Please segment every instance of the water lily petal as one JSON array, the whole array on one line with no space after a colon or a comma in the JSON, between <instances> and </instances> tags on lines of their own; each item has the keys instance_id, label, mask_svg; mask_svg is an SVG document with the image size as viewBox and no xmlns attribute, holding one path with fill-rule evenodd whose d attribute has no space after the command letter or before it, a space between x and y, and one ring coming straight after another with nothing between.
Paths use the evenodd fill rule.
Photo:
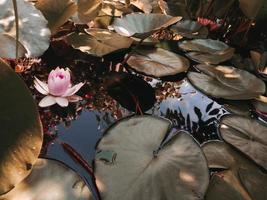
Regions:
<instances>
[{"instance_id":1,"label":"water lily petal","mask_svg":"<svg viewBox=\"0 0 267 200\"><path fill-rule=\"evenodd\" d=\"M39 106L42 107L47 107L55 104L56 102L55 97L48 95L50 96L46 96L39 102Z\"/></svg>"},{"instance_id":2,"label":"water lily petal","mask_svg":"<svg viewBox=\"0 0 267 200\"><path fill-rule=\"evenodd\" d=\"M74 85L74 86L69 88L63 96L64 97L68 97L73 95L86 83L81 83Z\"/></svg>"},{"instance_id":3,"label":"water lily petal","mask_svg":"<svg viewBox=\"0 0 267 200\"><path fill-rule=\"evenodd\" d=\"M73 95L68 97L67 98L69 102L76 102L82 100L83 98L77 95Z\"/></svg>"},{"instance_id":4,"label":"water lily petal","mask_svg":"<svg viewBox=\"0 0 267 200\"><path fill-rule=\"evenodd\" d=\"M61 97L55 97L55 99L56 103L62 107L67 107L69 103L67 98Z\"/></svg>"},{"instance_id":5,"label":"water lily petal","mask_svg":"<svg viewBox=\"0 0 267 200\"><path fill-rule=\"evenodd\" d=\"M42 94L47 95L49 93L48 90L48 85L44 82L42 82L42 81L35 77L33 78L35 78L34 82L34 86L36 89L36 90Z\"/></svg>"}]
</instances>

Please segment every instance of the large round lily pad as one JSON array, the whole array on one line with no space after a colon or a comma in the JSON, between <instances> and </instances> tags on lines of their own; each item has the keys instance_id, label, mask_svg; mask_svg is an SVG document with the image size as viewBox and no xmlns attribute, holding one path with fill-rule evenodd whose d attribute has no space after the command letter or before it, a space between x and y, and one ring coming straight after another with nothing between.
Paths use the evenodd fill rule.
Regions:
<instances>
[{"instance_id":1,"label":"large round lily pad","mask_svg":"<svg viewBox=\"0 0 267 200\"><path fill-rule=\"evenodd\" d=\"M72 33L66 36L67 43L73 46L73 48L78 49L81 51L86 53L95 55L100 57L120 49L126 48L130 47L133 41L131 38L125 37L122 36L118 34L107 30L101 29L94 29L90 30L86 30L88 34L84 33Z\"/></svg>"},{"instance_id":2,"label":"large round lily pad","mask_svg":"<svg viewBox=\"0 0 267 200\"><path fill-rule=\"evenodd\" d=\"M251 158L257 163L263 167L267 170L267 127L256 120L242 116L230 115L223 118L220 125L220 132L223 139L247 155Z\"/></svg>"},{"instance_id":3,"label":"large round lily pad","mask_svg":"<svg viewBox=\"0 0 267 200\"><path fill-rule=\"evenodd\" d=\"M175 74L187 71L189 67L189 61L184 57L172 52L160 48L157 48L153 49L140 49L135 52L128 60L127 63L138 72L141 72L147 75L151 75L155 77L159 77L171 75L175 75Z\"/></svg>"},{"instance_id":4,"label":"large round lily pad","mask_svg":"<svg viewBox=\"0 0 267 200\"><path fill-rule=\"evenodd\" d=\"M181 42L179 45L180 48L186 51L192 51L188 53L187 52L187 56L193 60L200 63L211 64L218 64L227 60L231 59L234 54L235 49L230 47L226 44L218 40L206 39L193 39L195 40L185 41Z\"/></svg>"},{"instance_id":5,"label":"large round lily pad","mask_svg":"<svg viewBox=\"0 0 267 200\"><path fill-rule=\"evenodd\" d=\"M103 186L101 193L102 199L113 200L136 200L134 199L145 200L149 199L158 200L171 200L175 199L179 200L190 200L203 199L208 183L209 175L205 158L199 146L190 135L182 131L173 132L171 139L162 142L170 128L170 122L167 120L150 116L137 116L124 119L109 129L98 145L97 150L101 152L113 152L116 156L112 163L103 161L104 159L98 158L95 163L95 172Z\"/></svg>"},{"instance_id":6,"label":"large round lily pad","mask_svg":"<svg viewBox=\"0 0 267 200\"><path fill-rule=\"evenodd\" d=\"M229 47L228 45L218 40L206 39L193 39L195 40L184 41L181 43L179 45L180 48L187 51L196 51L204 53L212 53L210 54L216 53L227 50Z\"/></svg>"},{"instance_id":7,"label":"large round lily pad","mask_svg":"<svg viewBox=\"0 0 267 200\"><path fill-rule=\"evenodd\" d=\"M231 59L233 57L235 50L234 48L229 48L224 51L222 51L218 53L210 53L194 52L190 52L186 54L186 56L195 61L199 63L212 64L218 64L226 61Z\"/></svg>"},{"instance_id":8,"label":"large round lily pad","mask_svg":"<svg viewBox=\"0 0 267 200\"><path fill-rule=\"evenodd\" d=\"M214 97L235 100L248 99L252 99L256 97L265 92L265 83L254 75L244 70L241 70L233 67L227 66L200 65L195 66L203 73L189 72L188 77L191 83L196 87L205 93Z\"/></svg>"},{"instance_id":9,"label":"large round lily pad","mask_svg":"<svg viewBox=\"0 0 267 200\"><path fill-rule=\"evenodd\" d=\"M220 169L220 172L214 173L206 195L206 200L212 200L216 199L223 200L264 200L267 195L267 174L263 173L257 165L249 159L246 156L229 145L221 141L212 141L205 143L202 147L203 151L207 159L210 168Z\"/></svg>"},{"instance_id":10,"label":"large round lily pad","mask_svg":"<svg viewBox=\"0 0 267 200\"><path fill-rule=\"evenodd\" d=\"M0 59L0 91L1 95L0 106L1 113L0 118L0 135L1 139L0 144L0 195L5 193L12 189L18 183L26 177L30 173L32 166L38 157L42 143L42 128L38 113L37 108L33 99L32 96L23 82L9 66Z\"/></svg>"},{"instance_id":11,"label":"large round lily pad","mask_svg":"<svg viewBox=\"0 0 267 200\"><path fill-rule=\"evenodd\" d=\"M162 28L165 28L177 22L183 18L181 17L174 17L166 15L160 14L150 14L132 13L134 14L129 14L121 18L116 18L113 23L112 26L115 30L115 31L121 35L126 36L131 36L135 35L137 37L145 37L158 30Z\"/></svg>"},{"instance_id":12,"label":"large round lily pad","mask_svg":"<svg viewBox=\"0 0 267 200\"><path fill-rule=\"evenodd\" d=\"M6 195L0 197L1 200L56 200L88 200L91 195L89 190L85 184L79 176L73 171L69 169L62 164L56 161L43 159L39 159L36 163L30 175L23 181L13 190Z\"/></svg>"}]
</instances>

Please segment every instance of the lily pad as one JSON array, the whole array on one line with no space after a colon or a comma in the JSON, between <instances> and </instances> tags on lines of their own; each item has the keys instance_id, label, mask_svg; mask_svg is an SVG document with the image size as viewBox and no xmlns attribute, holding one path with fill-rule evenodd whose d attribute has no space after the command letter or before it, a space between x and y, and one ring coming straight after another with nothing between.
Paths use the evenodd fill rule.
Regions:
<instances>
[{"instance_id":1,"label":"lily pad","mask_svg":"<svg viewBox=\"0 0 267 200\"><path fill-rule=\"evenodd\" d=\"M178 34L179 34L184 37L189 38L206 38L209 32L207 28L196 21L189 20L185 19L186 20L182 20L175 24L176 25L171 26L171 30Z\"/></svg>"},{"instance_id":2,"label":"lily pad","mask_svg":"<svg viewBox=\"0 0 267 200\"><path fill-rule=\"evenodd\" d=\"M267 113L267 97L262 95L259 96L252 102L254 107L257 111L259 111L263 113Z\"/></svg>"},{"instance_id":3,"label":"lily pad","mask_svg":"<svg viewBox=\"0 0 267 200\"><path fill-rule=\"evenodd\" d=\"M183 72L187 71L189 67L189 61L184 57L172 52L160 48L157 48L153 49L139 49L128 59L127 63L138 72L141 72L147 75L150 75L155 77L159 77L173 75Z\"/></svg>"},{"instance_id":4,"label":"lily pad","mask_svg":"<svg viewBox=\"0 0 267 200\"><path fill-rule=\"evenodd\" d=\"M202 148L207 159L210 168L221 169L221 172L217 172L213 175L205 200L212 200L217 199L224 200L236 199L245 200L264 200L267 194L266 186L267 184L267 174L265 174L250 160L244 155L225 143L220 141L211 141L204 144Z\"/></svg>"},{"instance_id":5,"label":"lily pad","mask_svg":"<svg viewBox=\"0 0 267 200\"><path fill-rule=\"evenodd\" d=\"M231 186L231 184L223 180L220 176L215 174L211 178L208 190L205 197L206 200L215 200L213 199L220 200L245 200L240 193Z\"/></svg>"},{"instance_id":6,"label":"lily pad","mask_svg":"<svg viewBox=\"0 0 267 200\"><path fill-rule=\"evenodd\" d=\"M218 64L226 61L231 59L233 57L235 50L234 48L229 48L224 51L217 53L216 52L212 54L210 53L194 52L190 52L186 54L186 56L195 61L199 63L212 64Z\"/></svg>"},{"instance_id":7,"label":"lily pad","mask_svg":"<svg viewBox=\"0 0 267 200\"><path fill-rule=\"evenodd\" d=\"M183 18L181 17L174 17L166 15L160 14L150 14L132 13L134 14L129 14L121 18L116 18L113 23L112 26L115 30L118 33L123 36L128 36L126 37L132 36L144 38L148 36L154 32L167 27L177 22Z\"/></svg>"},{"instance_id":8,"label":"lily pad","mask_svg":"<svg viewBox=\"0 0 267 200\"><path fill-rule=\"evenodd\" d=\"M231 115L223 118L220 125L220 132L223 139L247 155L252 159L258 164L267 170L267 126L260 123L257 120L240 116L235 115Z\"/></svg>"},{"instance_id":9,"label":"lily pad","mask_svg":"<svg viewBox=\"0 0 267 200\"><path fill-rule=\"evenodd\" d=\"M74 48L86 53L95 55L100 57L120 49L128 48L132 44L133 40L130 38L124 37L116 33L103 29L92 29L88 30L87 29L88 34L82 33L73 33L69 34L66 38L67 42L74 47Z\"/></svg>"},{"instance_id":10,"label":"lily pad","mask_svg":"<svg viewBox=\"0 0 267 200\"><path fill-rule=\"evenodd\" d=\"M0 53L1 57L6 58L11 58L15 59L16 57L16 39L11 36L6 34L1 34L0 32L0 42L1 46L0 49ZM27 51L21 43L19 41L18 52L18 57L24 57L27 52Z\"/></svg>"},{"instance_id":11,"label":"lily pad","mask_svg":"<svg viewBox=\"0 0 267 200\"><path fill-rule=\"evenodd\" d=\"M226 61L232 58L234 54L235 49L230 47L226 44L218 40L206 39L193 39L195 40L185 41L179 44L180 48L186 51L193 51L186 54L186 55L193 60L200 63L213 64L218 64L222 62Z\"/></svg>"},{"instance_id":12,"label":"lily pad","mask_svg":"<svg viewBox=\"0 0 267 200\"><path fill-rule=\"evenodd\" d=\"M19 0L21 1L17 1L18 12L19 20L18 18L19 24L19 40L22 45L27 49L27 56L32 57L36 57L42 55L45 50L49 47L50 37L50 31L47 27L47 21L40 11L36 8L31 3L24 0ZM4 33L9 35L14 38L16 37L15 24L15 17L13 5L12 1L8 0L2 0L0 8L0 33Z\"/></svg>"},{"instance_id":13,"label":"lily pad","mask_svg":"<svg viewBox=\"0 0 267 200\"><path fill-rule=\"evenodd\" d=\"M88 200L91 195L89 191L85 184L79 176L73 171L69 169L62 164L56 161L43 159L39 159L35 165L30 175L13 190L6 195L0 198L2 200L37 200L35 199L44 200Z\"/></svg>"},{"instance_id":14,"label":"lily pad","mask_svg":"<svg viewBox=\"0 0 267 200\"><path fill-rule=\"evenodd\" d=\"M137 116L124 119L109 129L98 145L97 150L102 151L111 151L117 153L116 158L112 164L107 163L100 159L95 161L95 172L103 186L101 193L102 199L115 200L125 199L129 200L138 199L151 199L156 200L163 199L167 200L180 199L194 200L199 199L203 199L208 183L209 177L205 158L199 146L190 135L182 131L174 132L172 138L163 143L165 137L168 132L171 125L169 121L162 118L158 118L150 116Z\"/></svg>"},{"instance_id":15,"label":"lily pad","mask_svg":"<svg viewBox=\"0 0 267 200\"><path fill-rule=\"evenodd\" d=\"M0 61L0 91L1 95L0 106L1 113L0 118L1 129L0 134L1 138L0 159L0 195L9 191L13 188L29 174L33 165L37 159L42 145L42 128L37 108L31 94L24 83L8 65L1 60Z\"/></svg>"},{"instance_id":16,"label":"lily pad","mask_svg":"<svg viewBox=\"0 0 267 200\"><path fill-rule=\"evenodd\" d=\"M248 99L252 99L265 92L265 83L254 75L244 70L241 70L233 67L227 66L200 65L195 66L203 73L189 72L188 77L191 83L196 87L205 93L214 97L235 100Z\"/></svg>"},{"instance_id":17,"label":"lily pad","mask_svg":"<svg viewBox=\"0 0 267 200\"><path fill-rule=\"evenodd\" d=\"M203 53L218 54L222 52L227 50L229 47L228 45L218 40L206 39L193 39L195 40L185 41L181 42L179 45L180 48L186 51L195 51Z\"/></svg>"},{"instance_id":18,"label":"lily pad","mask_svg":"<svg viewBox=\"0 0 267 200\"><path fill-rule=\"evenodd\" d=\"M246 189L253 200L262 200L266 199L267 191L267 176L266 172L265 174L258 170L256 171L251 171L247 169L240 169L239 172L239 176L241 181L243 185Z\"/></svg>"},{"instance_id":19,"label":"lily pad","mask_svg":"<svg viewBox=\"0 0 267 200\"><path fill-rule=\"evenodd\" d=\"M71 0L38 0L35 5L43 14L44 15L48 22L48 26L50 29L52 33L53 33L71 17L77 10L77 5Z\"/></svg>"}]
</instances>

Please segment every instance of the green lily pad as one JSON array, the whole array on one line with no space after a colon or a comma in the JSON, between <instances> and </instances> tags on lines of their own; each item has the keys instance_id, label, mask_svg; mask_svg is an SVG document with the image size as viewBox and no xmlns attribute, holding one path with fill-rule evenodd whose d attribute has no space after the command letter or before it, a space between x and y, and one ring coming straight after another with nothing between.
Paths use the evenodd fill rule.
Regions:
<instances>
[{"instance_id":1,"label":"green lily pad","mask_svg":"<svg viewBox=\"0 0 267 200\"><path fill-rule=\"evenodd\" d=\"M19 41L27 50L27 57L36 57L40 56L48 49L50 40L50 31L47 27L47 21L41 12L41 11L36 8L33 4L29 2L24 0L19 0L21 1L16 1L18 9L19 33ZM10 0L3 0L0 4L0 33L4 34L8 34L14 38L16 38L15 17L13 2Z\"/></svg>"},{"instance_id":2,"label":"green lily pad","mask_svg":"<svg viewBox=\"0 0 267 200\"><path fill-rule=\"evenodd\" d=\"M218 64L222 62L226 61L232 58L234 54L235 50L234 48L231 48L226 44L218 40L206 39L192 39L194 40L180 42L179 46L180 48L186 51L191 51L185 55L189 56L188 57L195 61L200 63L211 64Z\"/></svg>"},{"instance_id":3,"label":"green lily pad","mask_svg":"<svg viewBox=\"0 0 267 200\"><path fill-rule=\"evenodd\" d=\"M254 75L244 70L241 70L233 67L227 66L200 65L198 65L195 67L204 73L189 72L188 77L191 83L196 87L205 93L214 97L227 99L234 100L252 99L257 97L265 92L265 83Z\"/></svg>"},{"instance_id":4,"label":"green lily pad","mask_svg":"<svg viewBox=\"0 0 267 200\"><path fill-rule=\"evenodd\" d=\"M16 39L11 36L6 34L1 34L0 32L0 43L1 45L0 50L0 54L2 58L11 58L15 59L16 57ZM19 46L18 47L18 57L24 57L27 52L27 51L23 45L19 42L18 41Z\"/></svg>"},{"instance_id":5,"label":"green lily pad","mask_svg":"<svg viewBox=\"0 0 267 200\"><path fill-rule=\"evenodd\" d=\"M50 29L52 33L53 33L71 17L77 10L77 5L71 0L38 0L36 4L35 5L43 14L46 18L48 22L48 26Z\"/></svg>"},{"instance_id":6,"label":"green lily pad","mask_svg":"<svg viewBox=\"0 0 267 200\"><path fill-rule=\"evenodd\" d=\"M196 21L186 20L182 20L175 24L176 25L171 26L171 30L180 35L187 38L206 38L209 32L207 28Z\"/></svg>"},{"instance_id":7,"label":"green lily pad","mask_svg":"<svg viewBox=\"0 0 267 200\"><path fill-rule=\"evenodd\" d=\"M240 169L239 172L239 176L243 186L244 186L252 198L253 199L258 200L262 200L266 199L267 195L267 175L260 171L251 171L247 169Z\"/></svg>"},{"instance_id":8,"label":"green lily pad","mask_svg":"<svg viewBox=\"0 0 267 200\"><path fill-rule=\"evenodd\" d=\"M229 143L247 155L258 164L267 170L267 126L263 125L257 120L241 116L234 115L230 115L223 118L220 124L220 132L223 139L228 143Z\"/></svg>"},{"instance_id":9,"label":"green lily pad","mask_svg":"<svg viewBox=\"0 0 267 200\"><path fill-rule=\"evenodd\" d=\"M86 31L89 34L81 33L73 33L69 34L66 38L67 42L74 47L74 48L86 53L95 55L100 57L120 49L122 49L130 47L133 41L131 38L125 37L113 32L103 29L91 29Z\"/></svg>"},{"instance_id":10,"label":"green lily pad","mask_svg":"<svg viewBox=\"0 0 267 200\"><path fill-rule=\"evenodd\" d=\"M190 52L185 55L190 58L190 59L195 61L199 63L212 64L218 64L226 61L231 59L233 57L235 50L234 48L229 48L224 51L219 52L221 53L216 53L216 52L212 54L210 53L194 52Z\"/></svg>"},{"instance_id":11,"label":"green lily pad","mask_svg":"<svg viewBox=\"0 0 267 200\"><path fill-rule=\"evenodd\" d=\"M189 67L189 61L184 57L175 53L159 48L155 48L153 49L139 49L128 59L127 63L134 69L139 72L156 77L159 77L171 75L175 75L175 74L187 71Z\"/></svg>"},{"instance_id":12,"label":"green lily pad","mask_svg":"<svg viewBox=\"0 0 267 200\"><path fill-rule=\"evenodd\" d=\"M148 36L154 32L167 27L177 22L183 18L181 17L174 17L166 15L160 14L150 14L132 13L134 14L129 14L121 18L116 18L113 23L112 26L115 30L118 33L123 36L128 36L126 37L133 36L143 38L144 38Z\"/></svg>"},{"instance_id":13,"label":"green lily pad","mask_svg":"<svg viewBox=\"0 0 267 200\"><path fill-rule=\"evenodd\" d=\"M8 65L4 61L0 60L0 91L1 95L0 106L1 113L0 118L1 129L0 134L1 138L0 151L0 195L9 191L13 188L29 174L33 165L37 159L42 145L42 128L37 108L31 94L24 83Z\"/></svg>"},{"instance_id":14,"label":"green lily pad","mask_svg":"<svg viewBox=\"0 0 267 200\"><path fill-rule=\"evenodd\" d=\"M260 168L243 154L235 149L229 145L221 141L211 141L206 143L201 147L206 157L208 162L209 168L221 169L220 172L216 172L213 176L208 190L206 194L206 200L214 200L214 199L227 200L237 199L244 200L262 200L266 197L267 193L266 187L267 183L267 174L263 173Z\"/></svg>"},{"instance_id":15,"label":"green lily pad","mask_svg":"<svg viewBox=\"0 0 267 200\"><path fill-rule=\"evenodd\" d=\"M179 47L184 50L187 51L195 51L205 53L216 54L216 53L218 54L223 51L227 50L229 47L228 45L218 40L206 39L193 39L195 40L184 41L179 44Z\"/></svg>"},{"instance_id":16,"label":"green lily pad","mask_svg":"<svg viewBox=\"0 0 267 200\"><path fill-rule=\"evenodd\" d=\"M129 200L140 199L166 200L181 199L192 200L203 199L208 183L209 175L205 158L199 146L190 135L182 131L171 132L173 136L167 140L163 140L170 129L170 122L162 118L158 118L150 116L135 116L130 118L126 118L119 122L108 130L98 145L97 151L109 151L116 153L116 157L112 164L106 162L99 158L95 162L95 172L96 176L102 184L102 190L100 189L102 199L113 200L120 200L125 199Z\"/></svg>"},{"instance_id":17,"label":"green lily pad","mask_svg":"<svg viewBox=\"0 0 267 200\"><path fill-rule=\"evenodd\" d=\"M38 159L32 170L31 174L23 181L13 190L6 195L0 198L2 200L37 200L35 199L44 200L87 200L91 198L91 194L84 182L76 173L57 161L42 159Z\"/></svg>"}]
</instances>

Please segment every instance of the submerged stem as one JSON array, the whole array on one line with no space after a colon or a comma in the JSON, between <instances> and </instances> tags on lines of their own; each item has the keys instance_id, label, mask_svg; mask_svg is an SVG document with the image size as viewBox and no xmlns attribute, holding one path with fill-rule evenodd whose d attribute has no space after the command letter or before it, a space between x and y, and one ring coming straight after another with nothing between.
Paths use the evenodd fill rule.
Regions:
<instances>
[{"instance_id":1,"label":"submerged stem","mask_svg":"<svg viewBox=\"0 0 267 200\"><path fill-rule=\"evenodd\" d=\"M15 16L15 20L16 36L16 59L18 59L18 58L19 54L18 56L19 41L19 22L18 13L17 2L16 0L12 0L13 4L14 12Z\"/></svg>"}]
</instances>

